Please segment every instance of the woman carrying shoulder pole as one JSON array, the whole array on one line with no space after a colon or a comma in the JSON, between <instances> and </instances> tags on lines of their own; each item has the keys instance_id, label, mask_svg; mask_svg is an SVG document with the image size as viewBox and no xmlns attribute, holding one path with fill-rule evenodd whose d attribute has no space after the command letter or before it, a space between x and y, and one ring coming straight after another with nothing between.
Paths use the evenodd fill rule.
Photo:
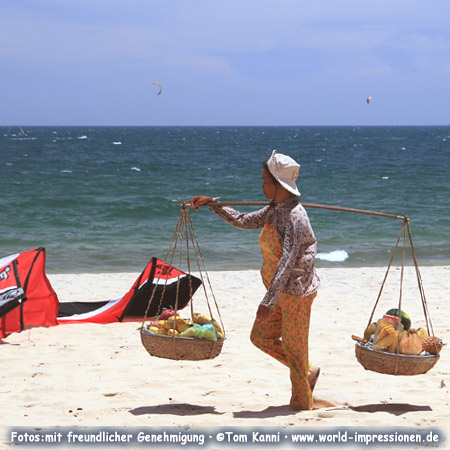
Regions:
<instances>
[{"instance_id":1,"label":"woman carrying shoulder pole","mask_svg":"<svg viewBox=\"0 0 450 450\"><path fill-rule=\"evenodd\" d=\"M274 150L268 159L263 163L262 176L262 190L267 199L272 200L270 204L254 212L242 213L228 206L224 206L209 196L195 196L189 201L196 211L200 205L208 205L209 209L233 226L246 229L262 228L259 240L263 262L261 270L262 279L267 291L258 308L250 339L255 346L289 367L292 387L290 406L297 410L309 410L314 408L312 393L321 369L310 366L308 358L308 341L311 306L316 295L320 282L315 270L315 258L317 247L317 242L307 214L297 198L300 194L296 185L300 166L295 160Z\"/></svg>"}]
</instances>

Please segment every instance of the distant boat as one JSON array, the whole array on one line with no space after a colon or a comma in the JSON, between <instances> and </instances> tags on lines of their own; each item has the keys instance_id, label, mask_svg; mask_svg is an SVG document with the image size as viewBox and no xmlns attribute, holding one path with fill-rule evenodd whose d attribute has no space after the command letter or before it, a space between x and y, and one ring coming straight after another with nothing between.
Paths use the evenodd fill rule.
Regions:
<instances>
[{"instance_id":1,"label":"distant boat","mask_svg":"<svg viewBox=\"0 0 450 450\"><path fill-rule=\"evenodd\" d=\"M89 138L85 135L81 135L77 138L80 139L86 139Z\"/></svg>"},{"instance_id":2,"label":"distant boat","mask_svg":"<svg viewBox=\"0 0 450 450\"><path fill-rule=\"evenodd\" d=\"M18 133L22 136L26 136L26 134L23 129L24 128L20 128L20 133Z\"/></svg>"}]
</instances>

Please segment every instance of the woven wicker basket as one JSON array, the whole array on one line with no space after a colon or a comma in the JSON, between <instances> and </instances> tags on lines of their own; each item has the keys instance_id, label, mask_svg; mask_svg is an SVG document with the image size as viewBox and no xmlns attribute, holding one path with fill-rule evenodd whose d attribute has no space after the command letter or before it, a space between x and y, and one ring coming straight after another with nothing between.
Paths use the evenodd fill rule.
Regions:
<instances>
[{"instance_id":1,"label":"woven wicker basket","mask_svg":"<svg viewBox=\"0 0 450 450\"><path fill-rule=\"evenodd\" d=\"M190 360L194 361L201 360L212 359L218 356L221 352L224 339L219 339L215 341L204 339L185 337L175 337L156 334L144 328L141 331L141 340L143 345L149 354L153 356L169 359L180 360Z\"/></svg>"},{"instance_id":2,"label":"woven wicker basket","mask_svg":"<svg viewBox=\"0 0 450 450\"><path fill-rule=\"evenodd\" d=\"M424 374L434 366L439 359L439 354L435 355L407 355L390 353L374 350L366 347L358 341L355 345L355 355L360 364L367 370L369 370L384 374L397 375L411 375Z\"/></svg>"}]
</instances>

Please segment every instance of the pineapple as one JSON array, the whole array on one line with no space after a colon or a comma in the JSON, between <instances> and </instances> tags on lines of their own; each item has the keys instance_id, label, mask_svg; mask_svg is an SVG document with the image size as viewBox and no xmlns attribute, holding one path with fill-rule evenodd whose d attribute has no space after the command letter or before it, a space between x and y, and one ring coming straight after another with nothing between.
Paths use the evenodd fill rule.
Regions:
<instances>
[{"instance_id":1,"label":"pineapple","mask_svg":"<svg viewBox=\"0 0 450 450\"><path fill-rule=\"evenodd\" d=\"M427 337L423 339L422 340L422 349L427 352L434 355L438 354L441 350L444 345L447 345L442 342L442 340L434 336L430 336L432 337Z\"/></svg>"}]
</instances>

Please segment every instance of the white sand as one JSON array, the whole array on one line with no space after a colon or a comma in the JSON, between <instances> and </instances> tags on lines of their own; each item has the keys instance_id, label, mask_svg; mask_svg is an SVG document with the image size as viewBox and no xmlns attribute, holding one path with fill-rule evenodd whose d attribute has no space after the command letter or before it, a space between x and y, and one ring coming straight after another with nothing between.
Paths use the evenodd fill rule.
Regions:
<instances>
[{"instance_id":1,"label":"white sand","mask_svg":"<svg viewBox=\"0 0 450 450\"><path fill-rule=\"evenodd\" d=\"M251 345L249 335L255 312L264 292L258 271L212 272L210 277L228 335L222 352L216 359L197 362L183 362L151 357L142 346L136 323L62 325L49 328L37 328L10 336L1 341L0 404L1 429L0 448L12 448L8 433L9 427L131 427L176 427L193 430L208 427L241 427L301 431L321 427L406 427L437 428L447 434L450 430L450 376L449 349L445 347L437 364L426 375L408 376L392 376L366 371L355 358L352 334L362 335L377 296L385 272L384 268L359 268L355 269L319 269L322 285L313 305L310 336L310 358L322 371L314 393L316 410L296 412L289 408L290 388L288 369ZM92 301L113 298L126 293L138 274L107 274L49 275L50 280L61 301ZM450 341L450 313L446 303L450 290L450 267L422 267L421 272L435 333L446 342ZM425 324L414 271L407 268L401 308L411 316L414 328ZM398 281L400 269L393 269L374 318L398 304Z\"/></svg>"}]
</instances>

